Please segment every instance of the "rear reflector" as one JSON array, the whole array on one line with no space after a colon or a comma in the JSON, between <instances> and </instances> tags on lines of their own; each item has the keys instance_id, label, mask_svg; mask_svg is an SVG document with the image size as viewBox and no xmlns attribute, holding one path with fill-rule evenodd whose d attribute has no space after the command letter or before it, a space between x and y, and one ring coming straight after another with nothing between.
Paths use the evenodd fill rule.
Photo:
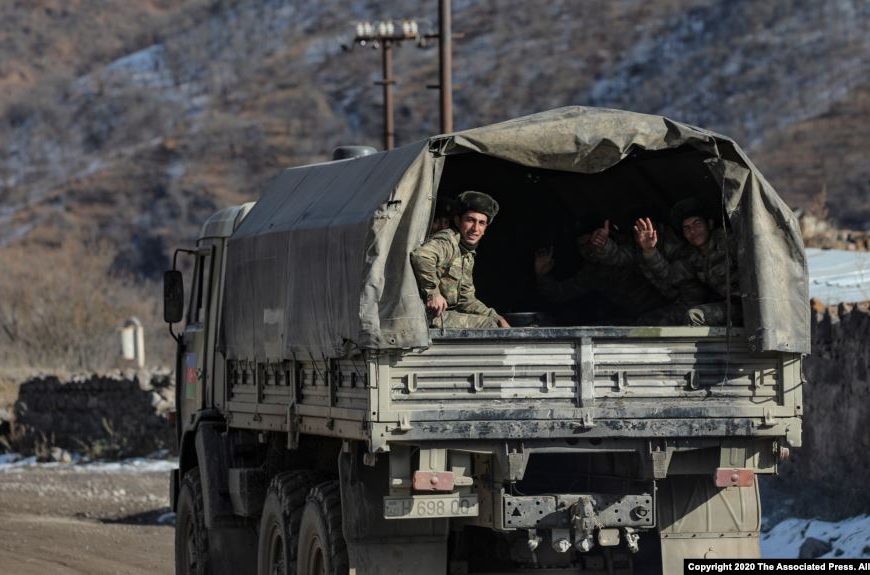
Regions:
<instances>
[{"instance_id":1,"label":"rear reflector","mask_svg":"<svg viewBox=\"0 0 870 575\"><path fill-rule=\"evenodd\" d=\"M753 485L754 477L755 474L753 470L744 468L717 468L714 477L714 482L717 487L727 487L731 486L746 487Z\"/></svg>"},{"instance_id":2,"label":"rear reflector","mask_svg":"<svg viewBox=\"0 0 870 575\"><path fill-rule=\"evenodd\" d=\"M415 471L413 477L413 489L417 491L438 492L451 492L454 488L454 472Z\"/></svg>"}]
</instances>

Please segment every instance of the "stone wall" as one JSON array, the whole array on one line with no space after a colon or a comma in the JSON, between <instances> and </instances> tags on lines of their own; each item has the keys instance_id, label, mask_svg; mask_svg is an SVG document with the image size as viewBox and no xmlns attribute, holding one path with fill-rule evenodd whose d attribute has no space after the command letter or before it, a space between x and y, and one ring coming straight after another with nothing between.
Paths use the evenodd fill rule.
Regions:
<instances>
[{"instance_id":1,"label":"stone wall","mask_svg":"<svg viewBox=\"0 0 870 575\"><path fill-rule=\"evenodd\" d=\"M870 251L870 230L859 230L839 229L835 227L828 221L802 212L799 217L799 222L802 234L806 247L825 249L835 249L851 251Z\"/></svg>"},{"instance_id":2,"label":"stone wall","mask_svg":"<svg viewBox=\"0 0 870 575\"><path fill-rule=\"evenodd\" d=\"M6 440L12 450L24 454L35 454L47 459L56 458L57 449L86 454L92 458L125 457L149 454L161 449L175 450L175 428L170 415L174 405L174 386L168 373L126 377L121 375L99 376L95 375L64 382L53 376L36 377L22 384L14 408L13 421Z\"/></svg>"},{"instance_id":3,"label":"stone wall","mask_svg":"<svg viewBox=\"0 0 870 575\"><path fill-rule=\"evenodd\" d=\"M795 456L796 480L800 482L809 481L817 488L837 499L853 510L853 514L870 511L870 492L865 483L870 474L870 366L870 301L859 304L824 307L818 305L814 306L812 355L805 359L804 371L807 382L804 388L804 427L803 446Z\"/></svg>"}]
</instances>

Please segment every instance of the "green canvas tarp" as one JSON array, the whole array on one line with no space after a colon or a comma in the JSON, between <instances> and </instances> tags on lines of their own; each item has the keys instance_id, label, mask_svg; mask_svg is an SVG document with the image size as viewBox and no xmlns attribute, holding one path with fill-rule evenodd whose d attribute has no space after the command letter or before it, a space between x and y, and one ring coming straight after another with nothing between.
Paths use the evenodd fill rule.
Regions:
<instances>
[{"instance_id":1,"label":"green canvas tarp","mask_svg":"<svg viewBox=\"0 0 870 575\"><path fill-rule=\"evenodd\" d=\"M372 156L288 169L273 181L230 239L227 254L224 339L229 358L267 360L337 357L357 349L400 349L425 347L430 344L425 312L408 260L410 252L424 241L445 159L453 154L477 153L532 168L587 174L604 172L639 150L653 151L691 147L707 157L704 163L721 190L723 204L737 242L746 334L753 349L810 353L810 334L806 260L796 217L732 139L661 117L614 110L568 107L433 138Z\"/></svg>"}]
</instances>

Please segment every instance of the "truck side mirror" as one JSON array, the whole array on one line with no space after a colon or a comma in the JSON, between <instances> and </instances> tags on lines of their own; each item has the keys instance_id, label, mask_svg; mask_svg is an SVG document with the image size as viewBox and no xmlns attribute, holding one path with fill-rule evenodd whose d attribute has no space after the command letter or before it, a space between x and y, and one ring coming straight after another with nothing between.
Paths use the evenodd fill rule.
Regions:
<instances>
[{"instance_id":1,"label":"truck side mirror","mask_svg":"<svg viewBox=\"0 0 870 575\"><path fill-rule=\"evenodd\" d=\"M183 319L184 305L184 297L183 276L181 272L177 270L170 270L165 272L164 277L164 321L171 324L179 322Z\"/></svg>"}]
</instances>

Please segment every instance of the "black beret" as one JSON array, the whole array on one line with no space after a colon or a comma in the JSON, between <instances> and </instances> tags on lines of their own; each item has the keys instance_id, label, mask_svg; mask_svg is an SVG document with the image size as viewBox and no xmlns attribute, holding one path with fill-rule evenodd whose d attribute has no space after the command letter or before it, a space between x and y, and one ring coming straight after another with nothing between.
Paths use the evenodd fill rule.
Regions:
<instances>
[{"instance_id":1,"label":"black beret","mask_svg":"<svg viewBox=\"0 0 870 575\"><path fill-rule=\"evenodd\" d=\"M473 191L466 191L458 195L456 202L456 214L461 215L469 211L472 211L485 214L488 218L488 223L492 223L499 210L499 204L489 195L481 192Z\"/></svg>"},{"instance_id":2,"label":"black beret","mask_svg":"<svg viewBox=\"0 0 870 575\"><path fill-rule=\"evenodd\" d=\"M671 208L671 220L674 227L678 230L682 229L682 224L684 220L690 217L699 217L706 220L712 218L713 211L706 203L695 197L690 197L679 201Z\"/></svg>"}]
</instances>

